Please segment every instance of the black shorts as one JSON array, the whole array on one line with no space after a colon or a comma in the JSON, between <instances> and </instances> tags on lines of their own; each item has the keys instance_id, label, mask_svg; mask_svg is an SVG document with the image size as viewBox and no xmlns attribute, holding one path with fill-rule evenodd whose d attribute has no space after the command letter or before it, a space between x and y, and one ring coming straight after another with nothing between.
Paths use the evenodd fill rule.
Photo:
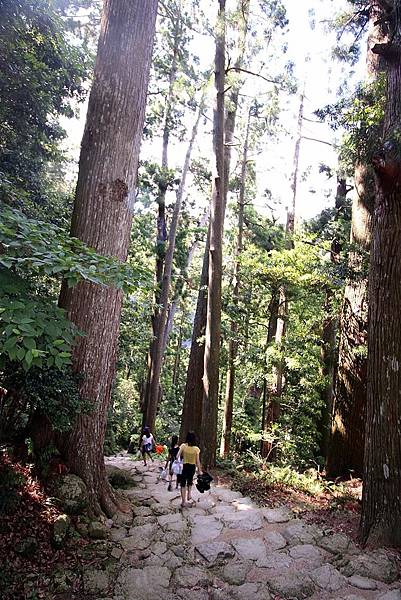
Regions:
<instances>
[{"instance_id":1,"label":"black shorts","mask_svg":"<svg viewBox=\"0 0 401 600\"><path fill-rule=\"evenodd\" d=\"M180 479L180 483L181 487L186 487L186 485L191 486L193 485L193 479L195 472L196 465L188 463L184 463L182 473Z\"/></svg>"}]
</instances>

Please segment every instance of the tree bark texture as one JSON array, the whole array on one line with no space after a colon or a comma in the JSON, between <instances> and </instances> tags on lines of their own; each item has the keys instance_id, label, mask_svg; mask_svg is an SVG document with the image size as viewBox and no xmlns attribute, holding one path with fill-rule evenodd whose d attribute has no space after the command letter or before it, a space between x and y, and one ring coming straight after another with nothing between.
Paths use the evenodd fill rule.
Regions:
<instances>
[{"instance_id":1,"label":"tree bark texture","mask_svg":"<svg viewBox=\"0 0 401 600\"><path fill-rule=\"evenodd\" d=\"M129 245L137 166L144 119L150 65L158 0L147 0L146 5L140 0L105 0L93 84L90 96L86 123L81 149L78 181L70 233L103 255L114 256L122 261L126 261ZM69 290L64 289L59 302L68 310L69 317L86 335L78 340L73 352L73 369L83 375L81 394L93 404L93 412L79 416L71 433L63 438L62 448L72 472L82 477L87 485L92 510L99 513L102 508L109 516L116 511L116 501L106 481L103 456L103 446L112 384L114 377L122 298L122 292L117 289L84 282Z\"/></svg>"},{"instance_id":2,"label":"tree bark texture","mask_svg":"<svg viewBox=\"0 0 401 600\"><path fill-rule=\"evenodd\" d=\"M189 361L188 365L186 382L180 429L180 439L184 440L188 431L194 431L198 440L200 440L201 434L203 391L204 353L204 339L206 323L207 301L207 287L209 275L209 245L210 229L209 227L206 243L200 280L198 296L193 326Z\"/></svg>"},{"instance_id":3,"label":"tree bark texture","mask_svg":"<svg viewBox=\"0 0 401 600\"><path fill-rule=\"evenodd\" d=\"M221 317L222 254L222 246L224 219L224 100L225 74L225 0L219 0L219 9L216 34L215 71L215 81L216 99L213 123L213 138L214 160L210 226L209 263L209 270L205 340L203 381L204 389L202 409L201 441L202 461L206 468L215 465L217 438L217 424L219 385L219 368Z\"/></svg>"},{"instance_id":4,"label":"tree bark texture","mask_svg":"<svg viewBox=\"0 0 401 600\"><path fill-rule=\"evenodd\" d=\"M394 0L394 30L388 44L383 44L384 57L388 62L387 85L387 98L385 112L383 137L384 143L380 156L374 159L377 183L373 221L369 285L368 365L364 481L360 532L363 542L385 545L401 546L401 351L401 323L398 317L401 304L401 157L399 137L401 117L401 63L400 59L401 39L401 0Z\"/></svg>"},{"instance_id":5,"label":"tree bark texture","mask_svg":"<svg viewBox=\"0 0 401 600\"><path fill-rule=\"evenodd\" d=\"M328 477L346 476L350 472L360 477L363 472L365 421L367 357L366 347L367 342L368 293L367 278L362 272L363 268L361 252L353 251L349 257L349 268L357 275L346 285L340 320L340 334L338 368L335 380L331 429L326 467ZM372 168L368 165L358 164L355 169L355 194L352 207L351 242L360 247L362 252L369 252L372 229L372 219L375 186ZM387 34L381 25L381 9L378 2L373 1L370 6L368 47L366 68L368 80L374 80L383 66L383 60L371 51L372 46L386 39Z\"/></svg>"},{"instance_id":6,"label":"tree bark texture","mask_svg":"<svg viewBox=\"0 0 401 600\"><path fill-rule=\"evenodd\" d=\"M223 422L220 450L220 456L224 457L228 455L230 447L233 417L233 407L235 380L235 362L238 350L238 324L235 317L230 321L230 338L228 342L228 366L227 370ZM238 225L236 253L234 272L233 305L235 311L237 309L240 295L240 257L242 252L243 246L244 209L246 186L246 181L248 154L249 138L251 114L250 108L248 114L242 160L239 196L238 203Z\"/></svg>"}]
</instances>

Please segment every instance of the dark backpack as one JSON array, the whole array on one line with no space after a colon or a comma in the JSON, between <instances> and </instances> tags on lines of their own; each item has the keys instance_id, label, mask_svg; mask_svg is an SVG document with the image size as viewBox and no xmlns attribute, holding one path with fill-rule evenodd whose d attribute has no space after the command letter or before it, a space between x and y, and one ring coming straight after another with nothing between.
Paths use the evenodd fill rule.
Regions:
<instances>
[{"instance_id":1,"label":"dark backpack","mask_svg":"<svg viewBox=\"0 0 401 600\"><path fill-rule=\"evenodd\" d=\"M204 493L206 491L210 490L210 484L213 480L212 476L206 472L205 471L202 475L198 475L197 480L196 487L200 493Z\"/></svg>"}]
</instances>

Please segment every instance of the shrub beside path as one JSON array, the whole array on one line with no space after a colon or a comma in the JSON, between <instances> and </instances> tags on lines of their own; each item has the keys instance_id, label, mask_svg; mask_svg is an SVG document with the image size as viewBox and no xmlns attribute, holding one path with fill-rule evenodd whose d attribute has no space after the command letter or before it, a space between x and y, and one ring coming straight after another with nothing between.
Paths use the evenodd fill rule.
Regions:
<instances>
[{"instance_id":1,"label":"shrub beside path","mask_svg":"<svg viewBox=\"0 0 401 600\"><path fill-rule=\"evenodd\" d=\"M126 455L105 458L107 469L121 469L130 473L135 486L124 491L133 506L133 515L123 517L117 522L108 521L108 544L112 544L111 556L114 560L112 575L106 570L85 570L84 581L88 597L106 597L110 600L239 600L321 599L352 600L401 600L401 589L397 561L393 554L384 550L362 551L346 535L330 532L296 518L287 506L271 509L258 507L248 497L221 485L212 485L211 491L201 494L194 488L195 507L181 509L179 491L168 492L166 483L158 480L158 460L144 468L142 461L133 461Z\"/></svg>"}]
</instances>

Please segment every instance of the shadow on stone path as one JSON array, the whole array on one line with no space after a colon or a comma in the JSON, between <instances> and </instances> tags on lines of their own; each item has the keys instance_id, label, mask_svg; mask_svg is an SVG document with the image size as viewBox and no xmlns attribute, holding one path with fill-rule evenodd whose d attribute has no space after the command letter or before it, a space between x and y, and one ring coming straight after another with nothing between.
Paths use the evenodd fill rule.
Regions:
<instances>
[{"instance_id":1,"label":"shadow on stone path","mask_svg":"<svg viewBox=\"0 0 401 600\"><path fill-rule=\"evenodd\" d=\"M270 509L257 507L251 500L228 488L217 485L202 495L193 487L196 506L181 510L179 491L167 492L167 484L157 479L160 463L156 461L145 469L142 462L133 461L125 455L105 458L107 468L114 467L129 471L136 486L124 492L133 504L134 515L125 523L110 522L109 540L113 545L113 555L118 562L112 581L105 579L104 572L85 573L87 596L117 600L274 600L298 598L352 600L374 599L387 600L401 600L401 591L396 560L386 551L361 552L346 535L330 533L296 518L286 506Z\"/></svg>"}]
</instances>

